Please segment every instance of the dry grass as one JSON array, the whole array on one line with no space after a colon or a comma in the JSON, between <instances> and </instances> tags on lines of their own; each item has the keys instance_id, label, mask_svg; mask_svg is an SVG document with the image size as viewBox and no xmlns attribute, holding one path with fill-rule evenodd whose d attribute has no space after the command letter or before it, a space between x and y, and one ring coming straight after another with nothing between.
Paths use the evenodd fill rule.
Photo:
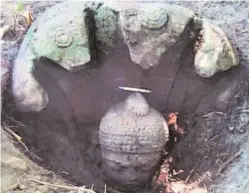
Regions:
<instances>
[{"instance_id":1,"label":"dry grass","mask_svg":"<svg viewBox=\"0 0 249 193\"><path fill-rule=\"evenodd\" d=\"M230 144L240 146L239 151L232 157L230 162L221 169L225 169L225 173L221 174L221 178L218 183L220 184L214 186L213 193L245 193L249 192L249 135L249 97L248 95L244 97L243 104L239 106L231 118L235 120L232 126L234 129L234 134L230 135L227 141L229 145Z\"/></svg>"},{"instance_id":2,"label":"dry grass","mask_svg":"<svg viewBox=\"0 0 249 193\"><path fill-rule=\"evenodd\" d=\"M230 168L224 175L220 181L220 184L215 187L214 193L245 193L249 192L249 147L249 141L247 138L247 142L240 148L244 151L243 152L240 159L237 163L232 164Z\"/></svg>"},{"instance_id":3,"label":"dry grass","mask_svg":"<svg viewBox=\"0 0 249 193\"><path fill-rule=\"evenodd\" d=\"M31 181L42 185L51 187L57 189L65 189L70 191L70 193L73 193L73 191L76 193L97 193L93 190L94 186L91 187L91 189L85 188L85 186L80 187L72 186L62 185L58 184L54 184L46 182L41 181L39 180L31 179ZM104 193L106 193L106 186L105 189Z\"/></svg>"}]
</instances>

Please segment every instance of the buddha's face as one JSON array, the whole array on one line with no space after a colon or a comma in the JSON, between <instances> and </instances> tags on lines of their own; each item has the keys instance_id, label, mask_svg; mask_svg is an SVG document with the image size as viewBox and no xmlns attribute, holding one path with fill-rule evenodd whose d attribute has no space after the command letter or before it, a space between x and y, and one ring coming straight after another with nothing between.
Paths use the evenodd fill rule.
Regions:
<instances>
[{"instance_id":1,"label":"buddha's face","mask_svg":"<svg viewBox=\"0 0 249 193\"><path fill-rule=\"evenodd\" d=\"M127 190L133 189L132 190L142 187L150 182L157 168L158 164L160 160L160 153L157 153L153 155L149 155L145 154L144 155L132 154L124 154L124 153L117 155L117 153L115 153L116 157L114 162L114 160L110 160L109 156L108 159L104 158L102 160L102 167L106 181L117 186L117 188Z\"/></svg>"}]
</instances>

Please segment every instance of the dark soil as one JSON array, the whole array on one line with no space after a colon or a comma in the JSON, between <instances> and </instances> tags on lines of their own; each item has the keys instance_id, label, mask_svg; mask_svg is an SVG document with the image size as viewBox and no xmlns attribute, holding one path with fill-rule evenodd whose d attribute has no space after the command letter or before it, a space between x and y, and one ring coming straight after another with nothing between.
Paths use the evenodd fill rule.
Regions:
<instances>
[{"instance_id":1,"label":"dark soil","mask_svg":"<svg viewBox=\"0 0 249 193\"><path fill-rule=\"evenodd\" d=\"M159 66L149 71L143 71L136 65L131 62L127 48L121 44L115 49L110 50L108 55L100 55L101 66L73 72L68 72L45 58L35 63L37 67L34 76L43 85L49 96L50 101L46 109L38 113L19 113L12 104L10 82L4 96L7 100L3 104L2 120L11 125L18 125L7 117L11 117L26 124L25 128L13 127L14 131L20 135L31 151L43 159L37 159L27 154L32 160L45 168L56 172L76 185L85 185L90 186L94 183L96 189L102 191L105 184L101 179L101 163L98 136L98 126L101 118L109 107L127 97L130 93L118 90L118 86L144 87L153 92L145 96L151 105L166 115L172 112L179 112L180 117L179 124L187 131L186 135L177 136L177 142L174 142L170 154L173 158L173 169L185 171L177 176L183 180L190 175L189 181L196 181L196 173L201 176L205 185L211 185L217 177L221 163L225 162L232 154L238 150L239 146L228 146L226 142L228 131L228 124L234 122L234 107L240 105L244 94L249 92L248 87L248 74L247 70L248 60L243 46L238 48L241 55L241 66L219 74L209 79L204 79L195 74L193 63L193 48L191 41L183 48L181 44L175 46L170 53L166 54ZM206 4L203 10L224 7L222 2L214 4ZM237 8L234 4L227 3L229 6L244 10L246 4L240 3ZM238 41L248 41L249 33L242 36ZM188 2L186 6L193 7L195 3ZM235 38L237 35L232 34L228 36ZM231 17L235 20L242 21L238 18ZM191 172L194 168L195 174Z\"/></svg>"}]
</instances>

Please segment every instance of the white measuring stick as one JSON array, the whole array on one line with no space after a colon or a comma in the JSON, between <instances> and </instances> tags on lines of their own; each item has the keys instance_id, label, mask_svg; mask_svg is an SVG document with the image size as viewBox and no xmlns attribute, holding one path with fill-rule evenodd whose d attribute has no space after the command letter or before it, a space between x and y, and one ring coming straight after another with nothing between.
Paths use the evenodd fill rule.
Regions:
<instances>
[{"instance_id":1,"label":"white measuring stick","mask_svg":"<svg viewBox=\"0 0 249 193\"><path fill-rule=\"evenodd\" d=\"M119 89L127 91L138 92L147 93L151 93L151 91L146 89L137 88L131 87L118 87Z\"/></svg>"}]
</instances>

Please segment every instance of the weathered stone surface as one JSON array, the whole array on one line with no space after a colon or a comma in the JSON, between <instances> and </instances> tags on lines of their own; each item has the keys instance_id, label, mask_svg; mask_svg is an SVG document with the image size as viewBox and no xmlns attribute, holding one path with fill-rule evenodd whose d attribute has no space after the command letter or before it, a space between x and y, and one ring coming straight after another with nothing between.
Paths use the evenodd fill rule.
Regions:
<instances>
[{"instance_id":1,"label":"weathered stone surface","mask_svg":"<svg viewBox=\"0 0 249 193\"><path fill-rule=\"evenodd\" d=\"M125 41L128 46L130 54L131 60L135 63L140 65L144 69L148 69L151 67L157 66L163 54L168 51L170 47L174 45L180 38L185 29L188 27L195 17L194 13L192 11L179 6L163 4L147 4L142 7L138 8L129 8L120 12L120 23L123 34Z\"/></svg>"},{"instance_id":2,"label":"weathered stone surface","mask_svg":"<svg viewBox=\"0 0 249 193\"><path fill-rule=\"evenodd\" d=\"M139 92L128 96L125 101L111 107L101 121L100 126L99 136L101 148L101 152L103 161L102 166L108 181L113 182L110 184L116 184L119 189L130 189L144 185L151 179L157 167L160 160L162 151L168 139L168 135L169 133L167 125L163 116L148 104L144 97ZM123 172L121 176L119 172Z\"/></svg>"},{"instance_id":3,"label":"weathered stone surface","mask_svg":"<svg viewBox=\"0 0 249 193\"><path fill-rule=\"evenodd\" d=\"M33 111L37 112L40 111L45 108L49 101L48 95L41 85L36 80L33 76L32 74L33 66L32 60L27 60L23 59L19 54L16 60L13 67L12 78L12 90L16 106L20 111L26 112Z\"/></svg>"},{"instance_id":4,"label":"weathered stone surface","mask_svg":"<svg viewBox=\"0 0 249 193\"><path fill-rule=\"evenodd\" d=\"M95 33L98 42L99 41L100 42L100 46L114 46L115 40L117 37L117 25L118 19L117 12L116 12L112 9L108 7L103 5L98 9L96 14L94 17L95 20L96 34Z\"/></svg>"},{"instance_id":5,"label":"weathered stone surface","mask_svg":"<svg viewBox=\"0 0 249 193\"><path fill-rule=\"evenodd\" d=\"M239 58L238 53L231 43L228 39L226 35L222 30L222 29L214 25L207 22L203 22L203 29L200 33L201 38L196 42L196 53L194 63L195 69L197 74L203 77L207 78L212 76L220 71L226 71L232 67L239 65Z\"/></svg>"},{"instance_id":6,"label":"weathered stone surface","mask_svg":"<svg viewBox=\"0 0 249 193\"><path fill-rule=\"evenodd\" d=\"M49 100L46 92L43 88L35 79L32 75L32 71L34 67L33 64L33 58L31 58L32 54L31 52L29 56L24 56L24 59L22 56L22 52L19 52L19 53L14 63L12 75L12 90L16 105L19 110L24 112L33 111L40 111L47 105Z\"/></svg>"},{"instance_id":7,"label":"weathered stone surface","mask_svg":"<svg viewBox=\"0 0 249 193\"><path fill-rule=\"evenodd\" d=\"M20 49L15 65L20 67L14 67L13 90L17 105L21 111L41 111L48 104L48 96L40 84L32 77L31 72L33 72L33 61L43 56L49 58L68 70L78 69L79 66L85 66L91 59L89 46L90 40L93 36L92 42L95 48L101 49L101 46L114 46L117 38L120 39L124 38L125 42L128 46L130 56L132 61L140 65L143 70L158 65L161 60L162 56L165 56L166 52L174 52L171 48L178 42L186 42L184 45L180 45L180 49L187 43L186 37L193 38L200 25L196 23L201 23L201 19L195 16L193 12L185 8L174 5L160 4L154 5L148 4L144 5L140 4L133 7L128 7L124 9L109 8L105 4L101 6L98 3L90 5L83 2L77 2L72 4L68 2L64 2L57 5L46 11L31 27ZM88 36L89 30L87 29L88 25L86 21L88 16L84 11L86 7L94 10L90 23L95 24L92 31L91 38ZM20 64L28 63L27 72L15 69L21 68ZM196 55L195 62L200 66L203 62L196 62L200 60L201 48ZM224 64L222 68L226 68L224 58L222 60ZM29 86L23 88L24 83ZM46 28L41 24L46 23ZM31 90L36 90L32 95ZM120 37L120 29L123 33ZM67 12L73 13L68 16ZM180 57L181 51L178 52ZM23 77L19 81L19 77Z\"/></svg>"},{"instance_id":8,"label":"weathered stone surface","mask_svg":"<svg viewBox=\"0 0 249 193\"><path fill-rule=\"evenodd\" d=\"M26 39L26 41L31 41L31 47L37 58L42 56L50 59L54 61L60 65L67 70L71 71L78 67L83 66L88 63L91 59L89 47L88 27L85 22L87 15L85 10L86 6L83 2L71 3L67 2L56 5L48 10L40 17L38 19L36 23L29 32L30 40ZM46 26L41 24L46 23Z\"/></svg>"},{"instance_id":9,"label":"weathered stone surface","mask_svg":"<svg viewBox=\"0 0 249 193\"><path fill-rule=\"evenodd\" d=\"M43 13L30 28L26 36L23 41L13 67L13 74L12 78L13 82L12 87L17 108L21 111L27 112L30 111L40 111L45 108L49 100L46 92L40 84L35 79L32 74L35 68L33 62L41 57L45 57L57 63L67 70L70 71L85 65L91 60L88 37L88 30L85 24L87 19L85 9L87 6L95 8L98 4L87 4L84 2L77 2L73 3L65 2L54 6Z\"/></svg>"},{"instance_id":10,"label":"weathered stone surface","mask_svg":"<svg viewBox=\"0 0 249 193\"><path fill-rule=\"evenodd\" d=\"M167 24L168 18L168 14L166 10L165 9L158 6L157 7L150 9L147 7L141 8L138 15L138 19L140 20L142 26L149 29L158 29L162 27Z\"/></svg>"}]
</instances>

